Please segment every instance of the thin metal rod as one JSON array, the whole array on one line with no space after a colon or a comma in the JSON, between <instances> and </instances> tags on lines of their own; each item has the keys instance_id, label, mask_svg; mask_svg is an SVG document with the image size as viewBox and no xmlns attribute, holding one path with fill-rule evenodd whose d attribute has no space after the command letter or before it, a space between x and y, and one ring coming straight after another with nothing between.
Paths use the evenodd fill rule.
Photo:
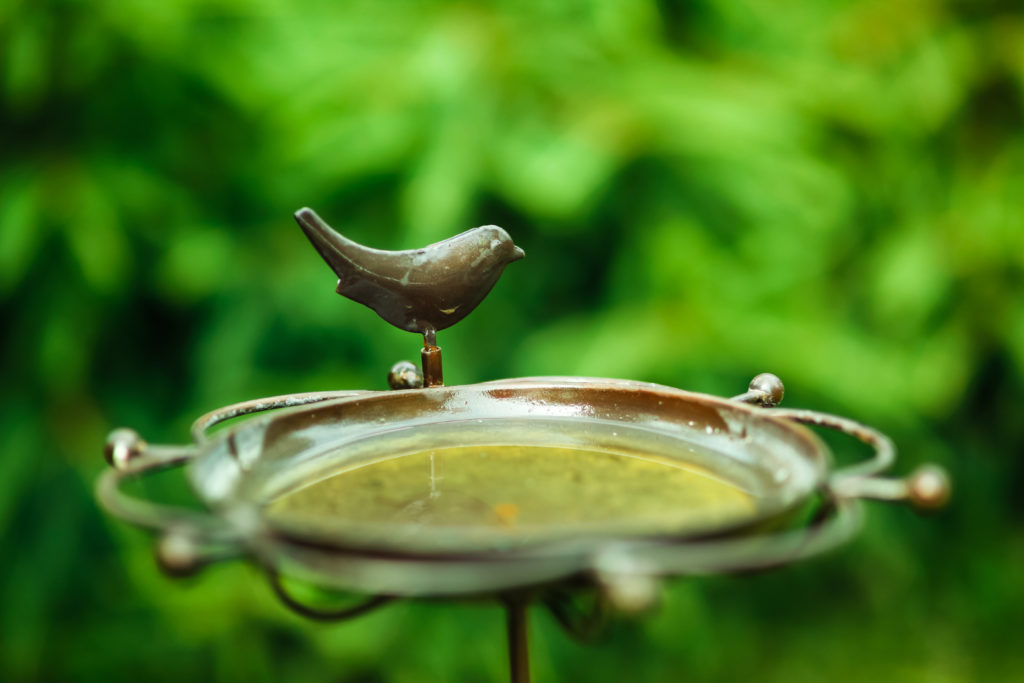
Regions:
<instances>
[{"instance_id":1,"label":"thin metal rod","mask_svg":"<svg viewBox=\"0 0 1024 683\"><path fill-rule=\"evenodd\" d=\"M853 437L874 448L874 453L869 459L857 464L833 470L829 478L832 483L848 477L863 477L876 474L887 469L894 463L896 454L895 447L889 437L872 428L844 417L809 410L795 409L774 409L768 414L810 425L834 429Z\"/></svg>"},{"instance_id":2,"label":"thin metal rod","mask_svg":"<svg viewBox=\"0 0 1024 683\"><path fill-rule=\"evenodd\" d=\"M443 377L441 348L436 346L425 346L421 351L424 386L429 387L443 386Z\"/></svg>"},{"instance_id":3,"label":"thin metal rod","mask_svg":"<svg viewBox=\"0 0 1024 683\"><path fill-rule=\"evenodd\" d=\"M379 595L371 597L358 604L340 609L326 610L311 607L300 602L290 595L284 587L277 572L268 569L268 577L275 595L288 607L302 616L317 621L339 621L354 618L380 607L394 600L392 596Z\"/></svg>"},{"instance_id":4,"label":"thin metal rod","mask_svg":"<svg viewBox=\"0 0 1024 683\"><path fill-rule=\"evenodd\" d=\"M511 683L529 683L530 678L529 669L527 630L527 601L522 599L507 599L506 604L506 619Z\"/></svg>"},{"instance_id":5,"label":"thin metal rod","mask_svg":"<svg viewBox=\"0 0 1024 683\"><path fill-rule=\"evenodd\" d=\"M242 416L266 411L311 404L335 399L348 398L373 393L372 391L356 390L352 391L333 391L292 394L256 399L234 404L220 408L205 414L196 419L192 426L191 431L193 438L198 445L207 440L207 431L216 425L227 420Z\"/></svg>"}]
</instances>

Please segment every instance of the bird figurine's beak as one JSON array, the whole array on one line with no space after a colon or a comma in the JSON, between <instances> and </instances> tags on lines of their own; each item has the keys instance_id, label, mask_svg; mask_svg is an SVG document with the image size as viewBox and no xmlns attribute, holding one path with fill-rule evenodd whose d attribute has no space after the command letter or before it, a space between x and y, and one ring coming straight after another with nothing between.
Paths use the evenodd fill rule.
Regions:
<instances>
[{"instance_id":1,"label":"bird figurine's beak","mask_svg":"<svg viewBox=\"0 0 1024 683\"><path fill-rule=\"evenodd\" d=\"M303 231L316 250L340 278L349 265L349 261L342 256L341 249L345 242L343 238L310 208L302 208L294 214L296 220Z\"/></svg>"},{"instance_id":2,"label":"bird figurine's beak","mask_svg":"<svg viewBox=\"0 0 1024 683\"><path fill-rule=\"evenodd\" d=\"M512 252L510 262L518 261L526 256L524 250L517 246L514 246Z\"/></svg>"}]
</instances>

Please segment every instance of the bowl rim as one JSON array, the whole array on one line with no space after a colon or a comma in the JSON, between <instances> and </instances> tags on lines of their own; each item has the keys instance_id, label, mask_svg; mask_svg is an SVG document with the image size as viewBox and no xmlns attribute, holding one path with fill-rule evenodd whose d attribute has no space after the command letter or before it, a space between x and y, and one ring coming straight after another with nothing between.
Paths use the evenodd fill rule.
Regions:
<instances>
[{"instance_id":1,"label":"bowl rim","mask_svg":"<svg viewBox=\"0 0 1024 683\"><path fill-rule=\"evenodd\" d=\"M799 423L772 415L771 411L725 398L642 381L588 377L554 376L493 380L474 384L391 391L363 392L311 404L288 407L250 418L205 437L198 443L199 453L186 469L197 496L230 523L240 524L245 535L270 541L278 554L290 546L312 551L355 557L447 561L495 560L503 558L518 562L531 559L592 556L598 547L636 543L676 545L740 534L784 520L807 505L826 482L833 461L830 449L817 435ZM204 466L214 453L223 453L243 432L264 430L277 423L314 414L324 414L344 407L364 410L414 397L437 400L439 416L456 399L486 396L502 401L514 401L530 395L553 395L565 392L593 402L599 395L611 393L634 401L636 405L677 407L681 405L698 406L719 417L723 425L730 427L724 413L763 430L766 424L788 435L813 474L800 491L785 502L758 508L752 514L727 523L681 533L596 534L580 544L561 539L542 541L516 548L445 551L400 550L391 545L381 546L340 540L317 533L307 533L267 519L261 511L267 501L226 498L218 503L202 490ZM402 526L380 525L381 531ZM253 525L260 527L260 533L252 533Z\"/></svg>"}]
</instances>

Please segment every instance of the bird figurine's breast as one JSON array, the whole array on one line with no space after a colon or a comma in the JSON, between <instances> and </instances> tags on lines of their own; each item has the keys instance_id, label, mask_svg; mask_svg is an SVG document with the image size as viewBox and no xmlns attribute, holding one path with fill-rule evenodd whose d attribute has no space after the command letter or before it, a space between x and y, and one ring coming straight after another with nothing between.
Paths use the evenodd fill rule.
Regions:
<instances>
[{"instance_id":1,"label":"bird figurine's breast","mask_svg":"<svg viewBox=\"0 0 1024 683\"><path fill-rule=\"evenodd\" d=\"M370 307L391 324L406 330L426 335L453 325L473 310L490 291L508 263L523 258L524 252L514 244L506 231L496 226L478 227L424 248L400 251L385 251L360 245L335 231L312 210L305 208L295 213L296 220L318 252L338 276L337 293Z\"/></svg>"}]
</instances>

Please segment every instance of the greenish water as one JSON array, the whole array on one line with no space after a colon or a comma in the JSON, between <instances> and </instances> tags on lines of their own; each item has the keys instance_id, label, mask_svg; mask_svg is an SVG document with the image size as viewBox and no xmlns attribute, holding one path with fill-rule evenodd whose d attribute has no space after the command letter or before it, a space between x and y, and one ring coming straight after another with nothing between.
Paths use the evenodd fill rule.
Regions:
<instances>
[{"instance_id":1,"label":"greenish water","mask_svg":"<svg viewBox=\"0 0 1024 683\"><path fill-rule=\"evenodd\" d=\"M419 546L465 547L479 544L509 546L572 535L625 533L658 534L705 530L747 518L756 511L756 501L748 492L698 466L644 454L552 446L491 445L450 447L418 451L340 471L309 485L287 493L268 504L266 514L270 520L286 527L319 534L338 535L384 545L406 542Z\"/></svg>"}]
</instances>

